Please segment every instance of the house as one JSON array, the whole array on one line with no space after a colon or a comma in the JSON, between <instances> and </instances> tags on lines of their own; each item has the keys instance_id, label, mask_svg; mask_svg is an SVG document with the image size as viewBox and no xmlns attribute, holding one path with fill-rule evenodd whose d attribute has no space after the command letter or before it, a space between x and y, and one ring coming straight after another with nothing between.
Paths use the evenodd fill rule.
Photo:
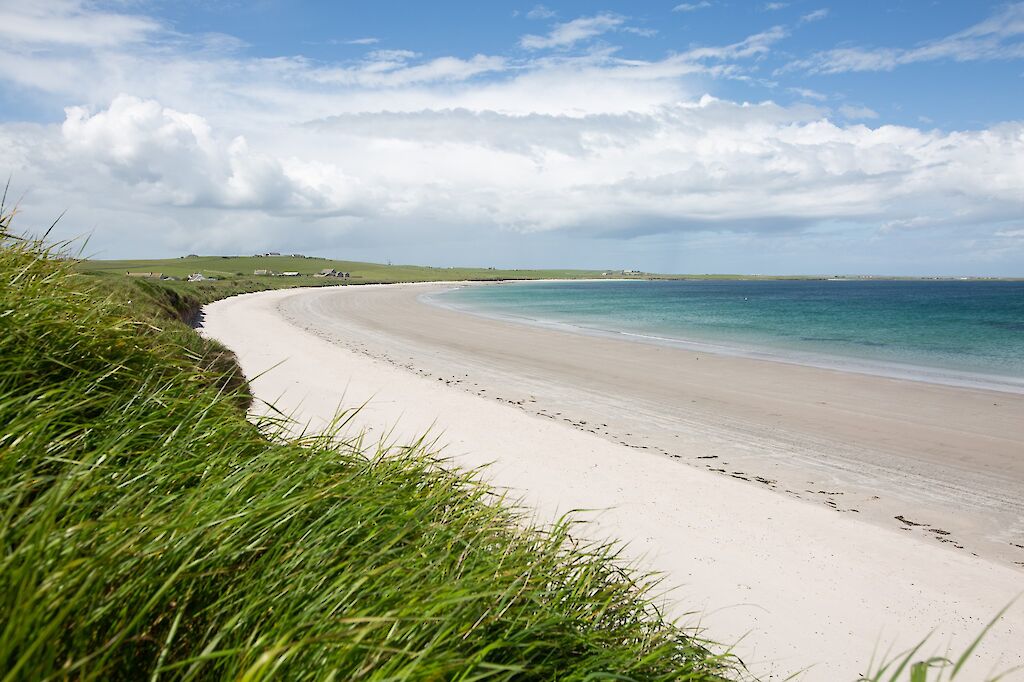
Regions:
<instances>
[{"instance_id":1,"label":"house","mask_svg":"<svg viewBox=\"0 0 1024 682\"><path fill-rule=\"evenodd\" d=\"M136 272L126 271L126 275L130 277L136 278L151 279L162 279L162 273L156 272Z\"/></svg>"},{"instance_id":2,"label":"house","mask_svg":"<svg viewBox=\"0 0 1024 682\"><path fill-rule=\"evenodd\" d=\"M317 273L313 276L320 277L338 277L340 273L338 273L335 269L331 268L322 269Z\"/></svg>"},{"instance_id":3,"label":"house","mask_svg":"<svg viewBox=\"0 0 1024 682\"><path fill-rule=\"evenodd\" d=\"M293 277L299 276L300 273L296 271L286 271L278 274L280 275L278 276Z\"/></svg>"},{"instance_id":4,"label":"house","mask_svg":"<svg viewBox=\"0 0 1024 682\"><path fill-rule=\"evenodd\" d=\"M187 279L188 282L217 281L217 278L204 276L202 273L192 273Z\"/></svg>"},{"instance_id":5,"label":"house","mask_svg":"<svg viewBox=\"0 0 1024 682\"><path fill-rule=\"evenodd\" d=\"M267 269L256 269L253 274L256 276L269 276L274 274L273 272Z\"/></svg>"}]
</instances>

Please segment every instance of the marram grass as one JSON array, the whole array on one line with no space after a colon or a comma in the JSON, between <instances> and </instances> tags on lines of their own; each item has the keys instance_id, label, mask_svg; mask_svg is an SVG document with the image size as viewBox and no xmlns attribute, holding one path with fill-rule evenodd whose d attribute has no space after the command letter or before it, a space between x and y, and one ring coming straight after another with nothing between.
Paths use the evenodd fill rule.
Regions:
<instances>
[{"instance_id":1,"label":"marram grass","mask_svg":"<svg viewBox=\"0 0 1024 682\"><path fill-rule=\"evenodd\" d=\"M421 444L386 452L324 437L289 442L272 422L254 426L245 419L240 385L221 349L205 342L166 313L179 304L146 287L75 274L59 253L11 236L7 215L0 224L0 634L0 680L266 679L416 680L718 680L731 675L730 663L658 616L648 582L622 567L612 546L576 544L568 520L545 532L531 527L471 474L443 470Z\"/></svg>"}]
</instances>

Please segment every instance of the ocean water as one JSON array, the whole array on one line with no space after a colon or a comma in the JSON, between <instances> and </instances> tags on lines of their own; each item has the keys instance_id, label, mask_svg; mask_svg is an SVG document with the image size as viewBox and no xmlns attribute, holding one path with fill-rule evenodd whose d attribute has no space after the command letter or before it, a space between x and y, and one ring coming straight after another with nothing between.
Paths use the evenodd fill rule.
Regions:
<instances>
[{"instance_id":1,"label":"ocean water","mask_svg":"<svg viewBox=\"0 0 1024 682\"><path fill-rule=\"evenodd\" d=\"M805 280L781 281L695 280L681 281L526 282L462 287L433 296L434 303L478 313L594 334L607 334L642 342L680 345L706 351L749 356L920 380L1024 392L1024 282L980 281L892 281L870 280L816 281Z\"/></svg>"}]
</instances>

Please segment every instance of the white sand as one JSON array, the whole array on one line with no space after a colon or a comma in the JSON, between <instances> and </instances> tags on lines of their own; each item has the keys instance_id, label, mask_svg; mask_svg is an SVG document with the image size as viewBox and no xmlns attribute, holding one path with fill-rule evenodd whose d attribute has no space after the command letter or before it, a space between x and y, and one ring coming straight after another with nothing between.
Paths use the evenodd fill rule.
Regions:
<instances>
[{"instance_id":1,"label":"white sand","mask_svg":"<svg viewBox=\"0 0 1024 682\"><path fill-rule=\"evenodd\" d=\"M387 325L371 322L390 313L371 295L378 287L348 287L330 290L290 290L242 296L215 303L205 309L204 332L235 350L257 396L318 427L338 409L370 401L355 423L373 436L408 441L430 428L456 465L469 468L491 463L485 478L511 490L545 522L573 508L594 510L584 531L589 538L617 538L628 542L627 554L641 559L641 566L663 572L673 589L671 612L688 625L701 624L709 637L730 644L755 673L774 680L806 668L805 680L852 680L864 672L876 647L904 650L932 631L928 653L959 652L978 634L986 622L1024 590L1024 573L913 533L888 528L762 487L612 442L609 438L468 391L455 379L417 374L417 353L396 357L410 350L409 339L391 345L391 362L367 356L371 346L388 346ZM1017 604L986 638L962 680L976 680L1024 662L1024 604ZM339 320L337 329L309 332L287 321L281 307L294 319L312 303L325 303L344 296L349 307L367 306L362 321ZM690 447L707 435L709 448L719 447L705 430L691 433ZM433 348L427 343L416 352L429 355ZM500 338L502 322L489 322ZM437 317L450 328L452 317Z\"/></svg>"}]
</instances>

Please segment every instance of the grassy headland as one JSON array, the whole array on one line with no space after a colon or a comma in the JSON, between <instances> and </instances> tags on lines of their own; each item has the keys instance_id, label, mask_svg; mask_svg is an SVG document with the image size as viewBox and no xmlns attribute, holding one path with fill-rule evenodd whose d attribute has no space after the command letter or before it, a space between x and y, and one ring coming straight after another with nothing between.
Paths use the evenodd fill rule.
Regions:
<instances>
[{"instance_id":1,"label":"grassy headland","mask_svg":"<svg viewBox=\"0 0 1024 682\"><path fill-rule=\"evenodd\" d=\"M471 474L443 470L421 443L387 449L324 437L287 440L274 422L249 423L244 385L225 350L199 338L183 323L199 300L172 290L125 278L81 276L71 262L10 235L8 215L0 223L0 594L0 678L15 679L289 679L656 679L719 680L729 669L690 636L660 618L642 577L621 567L611 546L577 544L568 521L548 530L533 529Z\"/></svg>"}]
</instances>

